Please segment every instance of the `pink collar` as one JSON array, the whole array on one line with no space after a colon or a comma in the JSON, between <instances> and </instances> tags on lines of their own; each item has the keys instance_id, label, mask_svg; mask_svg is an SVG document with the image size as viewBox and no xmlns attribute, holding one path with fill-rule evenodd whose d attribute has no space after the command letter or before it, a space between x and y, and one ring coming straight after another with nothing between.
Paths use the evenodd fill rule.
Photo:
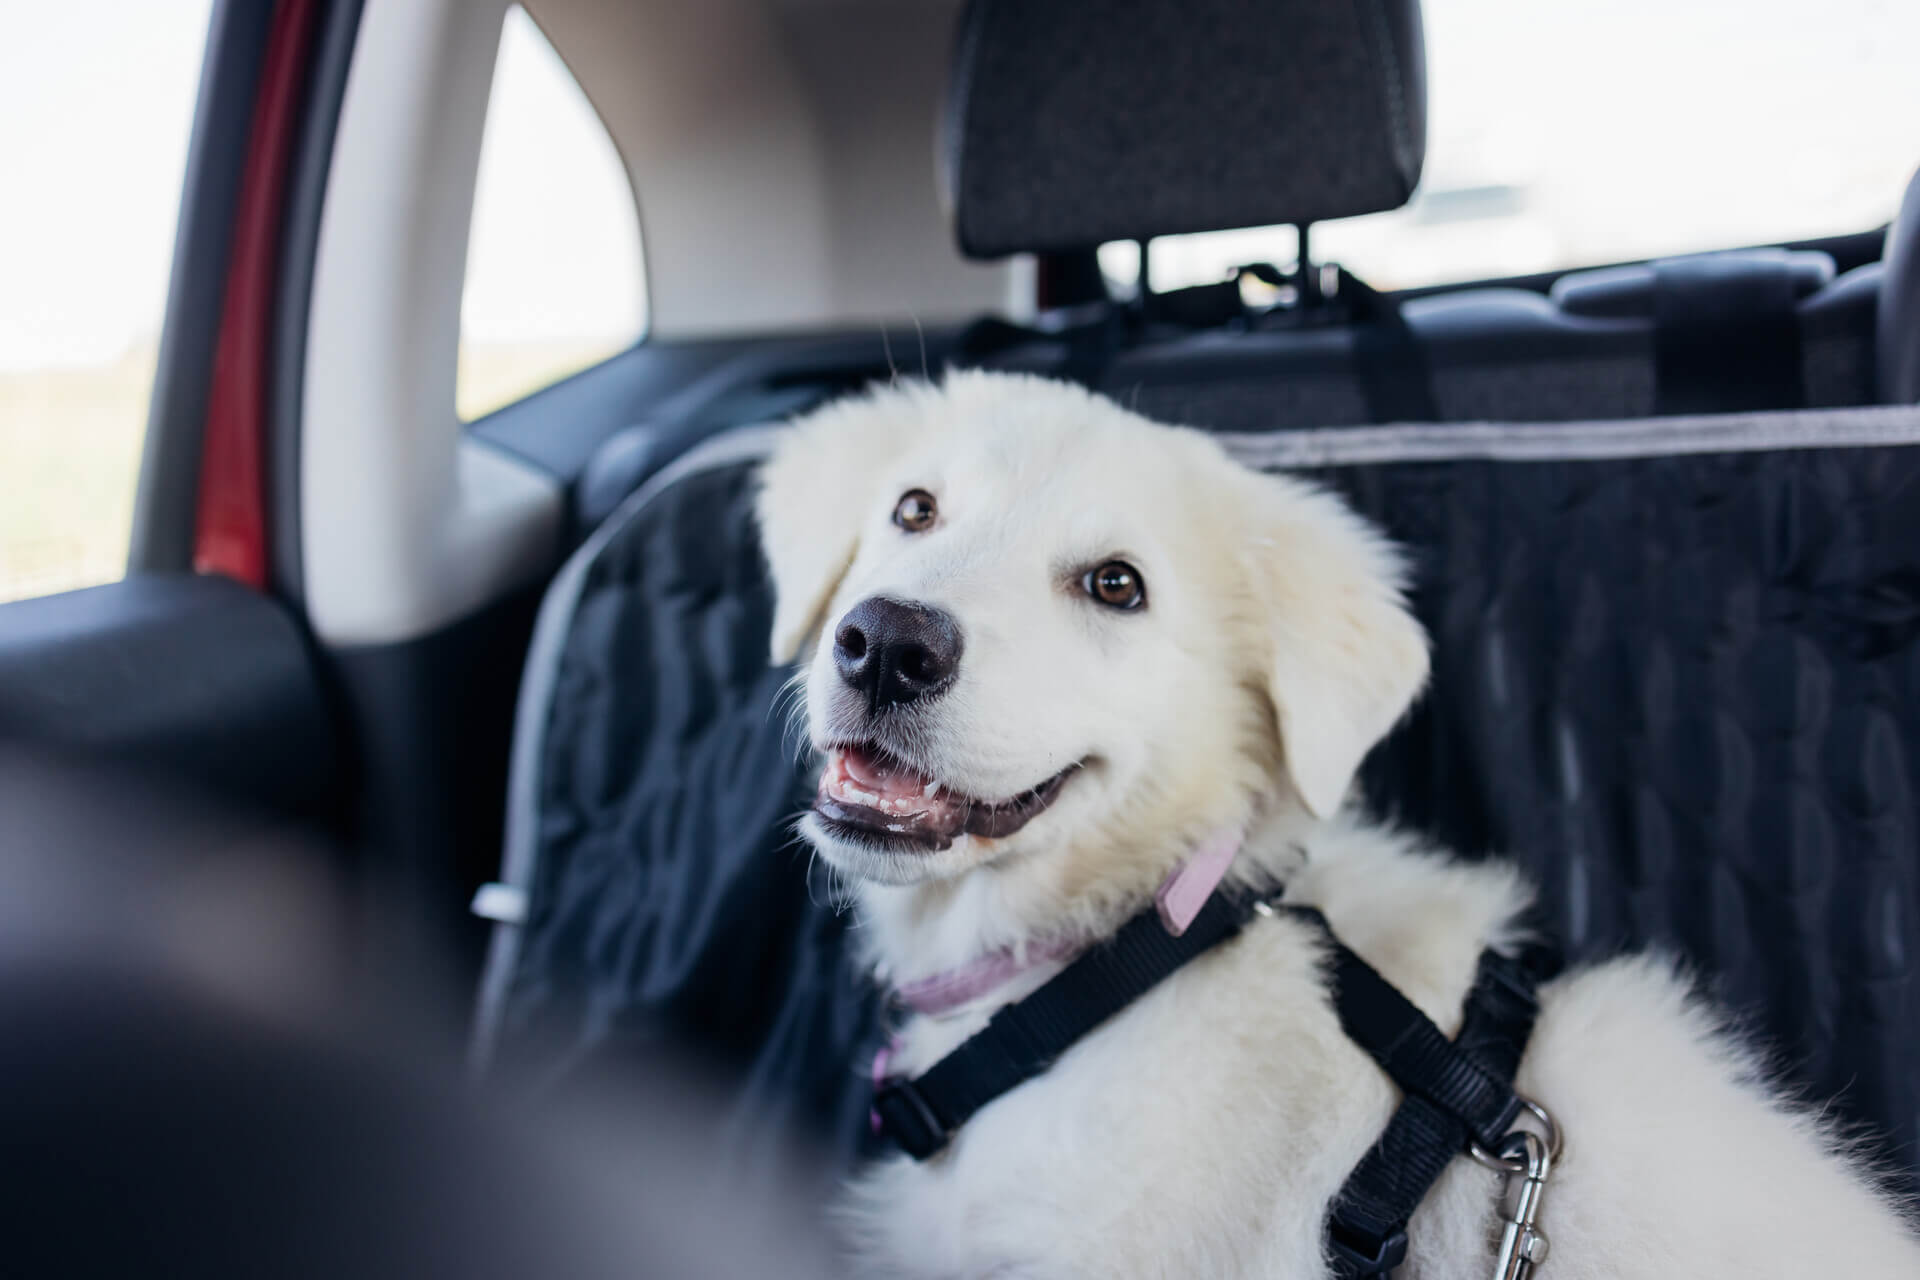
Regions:
<instances>
[{"instance_id":1,"label":"pink collar","mask_svg":"<svg viewBox=\"0 0 1920 1280\"><path fill-rule=\"evenodd\" d=\"M1070 957L1084 948L1084 942L1062 937L996 950L964 965L898 986L893 993L896 1000L916 1013L936 1017L988 995L1035 968ZM1181 936L1217 887L1239 851L1243 835L1238 827L1217 830L1171 872L1156 894L1155 903L1163 925L1172 936Z\"/></svg>"}]
</instances>

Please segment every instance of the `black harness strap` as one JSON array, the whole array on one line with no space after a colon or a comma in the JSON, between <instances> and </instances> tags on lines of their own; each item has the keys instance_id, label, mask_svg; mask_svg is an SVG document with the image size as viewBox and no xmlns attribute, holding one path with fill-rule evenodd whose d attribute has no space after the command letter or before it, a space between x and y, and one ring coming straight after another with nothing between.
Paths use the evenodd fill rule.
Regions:
<instances>
[{"instance_id":1,"label":"black harness strap","mask_svg":"<svg viewBox=\"0 0 1920 1280\"><path fill-rule=\"evenodd\" d=\"M1353 1171L1331 1207L1327 1242L1337 1276L1349 1277L1386 1275L1405 1260L1409 1219L1448 1163L1474 1139L1490 1150L1499 1145L1476 1133L1461 1113L1436 1103L1425 1089L1410 1084L1382 1062L1406 1094L1381 1137ZM1538 1011L1534 990L1539 979L1551 971L1555 958L1544 948L1534 948L1512 958L1489 950L1481 956L1476 982L1465 1003L1462 1029L1452 1048L1493 1082L1506 1099L1507 1118L1495 1128L1503 1136L1521 1104L1509 1087ZM1336 963L1336 981L1364 969L1363 983L1384 981L1355 956L1350 966L1342 955ZM1345 1029L1379 1061L1380 1056L1347 1019L1348 1001L1338 1001ZM1329 932L1331 945L1352 956ZM1414 1009L1412 1015L1429 1028L1433 1025Z\"/></svg>"},{"instance_id":2,"label":"black harness strap","mask_svg":"<svg viewBox=\"0 0 1920 1280\"><path fill-rule=\"evenodd\" d=\"M1189 961L1239 931L1255 909L1255 903L1214 893L1181 936L1168 935L1156 911L1149 909L1132 918L1113 938L1089 949L1031 995L998 1011L987 1025L917 1079L888 1082L877 1091L874 1106L885 1132L915 1159L925 1159L943 1148L952 1134L981 1107L1042 1072L1077 1041Z\"/></svg>"},{"instance_id":3,"label":"black harness strap","mask_svg":"<svg viewBox=\"0 0 1920 1280\"><path fill-rule=\"evenodd\" d=\"M1524 1105L1510 1085L1538 1012L1533 989L1552 964L1544 948L1509 957L1486 951L1465 1007L1460 1038L1450 1042L1419 1009L1331 933L1320 913L1310 908L1282 908L1319 926L1329 947L1334 1003L1344 1031L1381 1066L1406 1094L1381 1139L1370 1149L1333 1203L1327 1241L1338 1274L1349 1277L1385 1275L1405 1259L1407 1221L1448 1162L1474 1142L1497 1149ZM889 1081L876 1092L875 1109L884 1131L916 1160L942 1151L955 1131L986 1104L1044 1071L1074 1043L1192 959L1239 932L1255 911L1274 909L1268 901L1215 893L1182 936L1170 936L1153 908L1134 916L1112 939L1091 948L1031 995L1000 1010L981 1030L916 1079Z\"/></svg>"},{"instance_id":4,"label":"black harness strap","mask_svg":"<svg viewBox=\"0 0 1920 1280\"><path fill-rule=\"evenodd\" d=\"M1403 315L1398 300L1371 287L1341 268L1338 275L1339 297L1346 301L1358 325L1354 330L1354 368L1371 423L1386 423L1441 420L1427 351Z\"/></svg>"},{"instance_id":5,"label":"black harness strap","mask_svg":"<svg viewBox=\"0 0 1920 1280\"><path fill-rule=\"evenodd\" d=\"M1319 912L1300 908L1296 913L1317 923L1323 931L1333 957L1332 977L1336 1008L1348 1037L1366 1051L1409 1096L1425 1100L1442 1112L1465 1123L1474 1138L1486 1149L1497 1147L1522 1107L1510 1086L1511 1071L1503 1078L1454 1044L1414 1004L1332 934Z\"/></svg>"}]
</instances>

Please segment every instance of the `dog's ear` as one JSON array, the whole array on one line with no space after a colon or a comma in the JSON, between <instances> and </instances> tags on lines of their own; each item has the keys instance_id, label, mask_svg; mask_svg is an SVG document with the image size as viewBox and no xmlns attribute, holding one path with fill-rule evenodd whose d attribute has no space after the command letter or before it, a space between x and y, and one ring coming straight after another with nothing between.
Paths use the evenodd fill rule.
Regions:
<instances>
[{"instance_id":1,"label":"dog's ear","mask_svg":"<svg viewBox=\"0 0 1920 1280\"><path fill-rule=\"evenodd\" d=\"M796 660L819 625L858 549L860 530L873 516L872 505L885 497L876 490L880 474L900 451L905 433L896 391L851 400L822 410L792 426L760 472L757 512L763 548L775 590L776 604L771 634L771 658L778 665Z\"/></svg>"},{"instance_id":2,"label":"dog's ear","mask_svg":"<svg viewBox=\"0 0 1920 1280\"><path fill-rule=\"evenodd\" d=\"M1393 727L1423 687L1430 667L1426 632L1404 607L1403 570L1398 552L1379 532L1331 495L1288 477L1255 477L1259 510L1251 524L1258 532L1248 551L1260 616L1266 621L1267 688L1275 709L1289 778L1309 811L1324 818L1338 809L1367 752Z\"/></svg>"}]
</instances>

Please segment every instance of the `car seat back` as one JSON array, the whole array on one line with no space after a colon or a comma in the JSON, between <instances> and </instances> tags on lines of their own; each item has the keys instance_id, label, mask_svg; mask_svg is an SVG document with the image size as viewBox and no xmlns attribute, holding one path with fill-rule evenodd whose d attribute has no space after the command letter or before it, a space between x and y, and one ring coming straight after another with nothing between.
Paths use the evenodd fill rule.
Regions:
<instances>
[{"instance_id":1,"label":"car seat back","mask_svg":"<svg viewBox=\"0 0 1920 1280\"><path fill-rule=\"evenodd\" d=\"M1709 409L1790 395L1777 370L1747 387L1738 366L1793 342L1841 399L1876 362L1882 391L1902 388L1888 333L1915 334L1903 293L1800 254L1768 253L1565 279L1555 292L1481 290L1385 305L1363 324L1146 326L1107 346L1110 313L1058 334L990 327L943 344L957 360L1071 373L1154 415L1212 428L1242 461L1320 478L1412 551L1415 606L1436 645L1432 693L1365 771L1368 802L1470 855L1510 853L1543 884L1545 906L1576 961L1648 944L1679 954L1759 1033L1785 1079L1890 1138L1891 1160L1913 1173L1920 1109L1920 767L1920 410L1911 406L1649 416L1677 400ZM847 920L790 829L810 790L785 722L787 673L765 665L771 602L752 518L753 471L774 435L727 421L797 409L865 366L833 354L795 380L763 368L701 392L701 420L640 432L601 500L636 482L549 590L525 672L516 737L504 886L480 901L498 925L483 994L476 1053L494 1075L556 1087L666 1046L690 1047L737 1103L733 1143L749 1158L801 1130L849 1160L866 1140L867 1066L887 1017L874 984L853 968ZM1017 139L1018 111L994 117L980 87L1061 48L995 41L994 17L1017 34L1075 7L980 3L963 46L960 211L967 243L995 252L1178 229L1227 218L1129 188L1112 197L1137 223L1072 223L1085 193L1048 187L1048 156L1073 173L1082 139L1064 117ZM1348 55L1317 92L1259 119L1267 130L1368 127L1366 199L1310 167L1268 176L1234 218L1317 217L1319 201L1394 202L1406 159L1378 95L1418 84L1390 28L1397 78ZM1266 95L1271 68L1210 46L1205 58L1173 57L1221 113L1234 85ZM1076 91L1082 113L1131 102L1128 75L1101 72ZM1370 8L1351 0L1245 7L1250 22L1337 8L1324 31ZM1710 341L1727 314L1757 299L1764 316L1733 317L1757 346L1727 356ZM1411 383L1451 421L1382 424ZM1880 279L1912 274L1906 213ZM1867 297L1879 317L1877 362L1858 320ZM1023 172L1022 202L992 190ZM1207 153L1230 165L1229 143L1206 135ZM1178 6L1134 0L1136 18Z\"/></svg>"}]
</instances>

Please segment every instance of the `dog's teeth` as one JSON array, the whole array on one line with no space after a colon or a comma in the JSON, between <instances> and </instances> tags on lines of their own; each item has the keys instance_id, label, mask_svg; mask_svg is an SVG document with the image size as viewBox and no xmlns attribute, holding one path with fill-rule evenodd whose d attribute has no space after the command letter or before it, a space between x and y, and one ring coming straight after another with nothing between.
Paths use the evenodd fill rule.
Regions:
<instances>
[{"instance_id":1,"label":"dog's teeth","mask_svg":"<svg viewBox=\"0 0 1920 1280\"><path fill-rule=\"evenodd\" d=\"M938 788L938 784L936 780L929 778L920 793L920 798L925 799L932 799Z\"/></svg>"}]
</instances>

